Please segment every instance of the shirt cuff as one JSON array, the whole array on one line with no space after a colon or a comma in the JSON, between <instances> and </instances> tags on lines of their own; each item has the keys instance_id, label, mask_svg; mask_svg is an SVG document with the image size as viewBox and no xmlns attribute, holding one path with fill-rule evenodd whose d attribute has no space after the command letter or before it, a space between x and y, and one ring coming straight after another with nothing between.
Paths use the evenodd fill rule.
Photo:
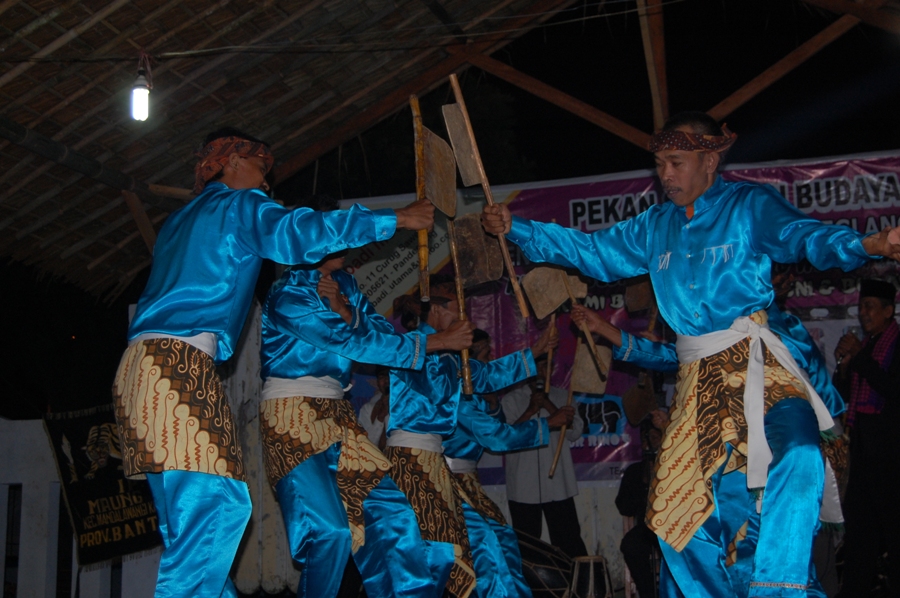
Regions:
<instances>
[{"instance_id":1,"label":"shirt cuff","mask_svg":"<svg viewBox=\"0 0 900 598\"><path fill-rule=\"evenodd\" d=\"M538 420L540 425L538 432L538 447L543 446L549 444L550 436L550 431L548 422L547 418L541 418Z\"/></svg>"},{"instance_id":2,"label":"shirt cuff","mask_svg":"<svg viewBox=\"0 0 900 598\"><path fill-rule=\"evenodd\" d=\"M521 246L524 243L530 241L533 235L534 228L532 222L517 216L512 216L511 231L505 236L511 241Z\"/></svg>"},{"instance_id":3,"label":"shirt cuff","mask_svg":"<svg viewBox=\"0 0 900 598\"><path fill-rule=\"evenodd\" d=\"M524 363L526 378L529 378L537 375L537 367L535 362L534 357L530 348L527 348L521 351Z\"/></svg>"},{"instance_id":4,"label":"shirt cuff","mask_svg":"<svg viewBox=\"0 0 900 598\"><path fill-rule=\"evenodd\" d=\"M383 241L391 238L396 233L397 220L396 213L391 209L379 209L373 211L376 236L376 241Z\"/></svg>"}]
</instances>

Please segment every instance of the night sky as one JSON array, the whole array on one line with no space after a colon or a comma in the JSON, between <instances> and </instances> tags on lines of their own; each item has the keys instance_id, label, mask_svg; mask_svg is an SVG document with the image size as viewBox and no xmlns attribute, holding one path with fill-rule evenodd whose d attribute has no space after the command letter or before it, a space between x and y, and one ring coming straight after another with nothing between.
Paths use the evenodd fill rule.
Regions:
<instances>
[{"instance_id":1,"label":"night sky","mask_svg":"<svg viewBox=\"0 0 900 598\"><path fill-rule=\"evenodd\" d=\"M750 162L830 156L900 148L900 37L866 25L859 25L724 120L740 138L729 154L730 162ZM112 378L125 343L127 305L138 298L147 276L143 275L111 306L66 283L39 279L37 270L17 264L1 265L0 311L3 325L1 417L36 418L46 409L69 410L109 402ZM670 111L707 110L837 18L796 0L686 0L665 5L665 22ZM542 100L471 67L461 79L486 169L493 185L594 175L651 167L652 159L646 152ZM652 130L651 103L638 20L633 12L612 17L607 14L634 8L634 2L583 3L498 51L493 56L644 131ZM346 198L413 192L414 182L411 117L406 108L348 143L338 150L320 157L316 192ZM442 135L438 105L451 101L446 84L421 99L426 125ZM277 187L276 196L288 199L313 192L313 165Z\"/></svg>"}]
</instances>

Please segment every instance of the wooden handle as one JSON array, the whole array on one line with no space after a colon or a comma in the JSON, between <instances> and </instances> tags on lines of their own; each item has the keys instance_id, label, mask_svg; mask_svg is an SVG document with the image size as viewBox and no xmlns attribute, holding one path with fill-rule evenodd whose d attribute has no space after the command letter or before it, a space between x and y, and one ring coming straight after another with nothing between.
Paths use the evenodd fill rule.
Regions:
<instances>
[{"instance_id":1,"label":"wooden handle","mask_svg":"<svg viewBox=\"0 0 900 598\"><path fill-rule=\"evenodd\" d=\"M417 201L427 201L425 190L425 154L424 129L419 102L416 94L411 94L409 100L413 116L415 147L416 185L416 193ZM430 301L429 270L429 252L428 233L427 229L417 230L418 236L419 282L421 301L425 302Z\"/></svg>"},{"instance_id":2,"label":"wooden handle","mask_svg":"<svg viewBox=\"0 0 900 598\"><path fill-rule=\"evenodd\" d=\"M598 372L601 380L606 381L607 377L603 370L608 371L610 364L606 363L602 360L592 335L586 322L582 321L579 327L585 337L592 355L598 367ZM564 284L571 303L575 304L577 301L571 289L568 279L568 275L564 276Z\"/></svg>"},{"instance_id":3,"label":"wooden handle","mask_svg":"<svg viewBox=\"0 0 900 598\"><path fill-rule=\"evenodd\" d=\"M555 453L551 466L548 477L551 478L554 476L555 472L565 440L565 434L568 427L564 424L560 429L560 434ZM566 406L571 406L573 399L573 390L570 382L568 393L568 396Z\"/></svg>"},{"instance_id":4,"label":"wooden handle","mask_svg":"<svg viewBox=\"0 0 900 598\"><path fill-rule=\"evenodd\" d=\"M550 382L552 370L553 356L553 349L549 347L547 354L547 364L545 376L545 381L544 388L549 397ZM550 329L556 326L556 313L552 313L549 328Z\"/></svg>"},{"instance_id":5,"label":"wooden handle","mask_svg":"<svg viewBox=\"0 0 900 598\"><path fill-rule=\"evenodd\" d=\"M495 205L492 193L475 138L474 133L456 74L450 74L450 80L456 102L460 107L471 144L475 160L481 181L482 188L488 205ZM526 319L529 317L529 309L518 280L504 235L497 234L503 259L522 317Z\"/></svg>"},{"instance_id":6,"label":"wooden handle","mask_svg":"<svg viewBox=\"0 0 900 598\"><path fill-rule=\"evenodd\" d=\"M459 313L459 319L464 322L468 319L465 310L465 303L464 292L459 267L454 225L453 220L448 218L447 222L451 256L455 278L455 283ZM469 363L469 354L468 349L464 349L460 352L461 356L461 373L463 380L463 390L464 394L470 395L474 393L471 377L471 371Z\"/></svg>"}]
</instances>

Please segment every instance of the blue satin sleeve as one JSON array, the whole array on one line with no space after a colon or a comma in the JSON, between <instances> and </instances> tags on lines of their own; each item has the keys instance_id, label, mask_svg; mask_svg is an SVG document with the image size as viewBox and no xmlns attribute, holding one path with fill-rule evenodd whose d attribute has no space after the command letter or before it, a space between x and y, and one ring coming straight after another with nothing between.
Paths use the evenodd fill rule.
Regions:
<instances>
[{"instance_id":1,"label":"blue satin sleeve","mask_svg":"<svg viewBox=\"0 0 900 598\"><path fill-rule=\"evenodd\" d=\"M513 217L511 231L506 237L516 243L530 260L536 262L547 262L577 269L586 275L605 282L609 282L647 273L649 260L648 245L648 215L655 211L655 205L650 210L610 228L589 234L552 223L542 223Z\"/></svg>"},{"instance_id":2,"label":"blue satin sleeve","mask_svg":"<svg viewBox=\"0 0 900 598\"><path fill-rule=\"evenodd\" d=\"M461 384L458 375L458 365L453 355L426 355L422 369L418 371L406 369L392 369L390 376L389 422L387 430L388 436L394 429L423 434L449 434L456 427L458 407L461 394Z\"/></svg>"},{"instance_id":3,"label":"blue satin sleeve","mask_svg":"<svg viewBox=\"0 0 900 598\"><path fill-rule=\"evenodd\" d=\"M530 349L525 349L488 362L483 362L473 359L469 359L473 388L476 393L488 393L495 392L536 375L537 369Z\"/></svg>"},{"instance_id":4,"label":"blue satin sleeve","mask_svg":"<svg viewBox=\"0 0 900 598\"><path fill-rule=\"evenodd\" d=\"M391 327L389 331L366 324L371 306L351 276L344 271L331 274L345 295L357 295L355 305L351 303L353 316L350 324L327 306L327 300L320 297L316 288L322 273L297 269L288 271L273 288L264 308L261 352L263 377L296 378L308 375L333 377L345 385L349 383L352 361L407 368L420 369L424 362L426 339L419 331L400 335Z\"/></svg>"},{"instance_id":5,"label":"blue satin sleeve","mask_svg":"<svg viewBox=\"0 0 900 598\"><path fill-rule=\"evenodd\" d=\"M642 337L635 336L622 331L622 347L613 347L613 359L634 364L640 367L657 371L668 372L674 372L678 370L679 364L674 344L654 342Z\"/></svg>"},{"instance_id":6,"label":"blue satin sleeve","mask_svg":"<svg viewBox=\"0 0 900 598\"><path fill-rule=\"evenodd\" d=\"M875 256L869 256L863 248L861 241L866 236L846 226L840 225L826 225L808 216L793 206L770 185L756 186L746 200L751 213L752 233L749 237L751 245L756 252L768 255L772 260L782 263L792 263L805 259L818 269L823 270L836 267L848 271L859 267Z\"/></svg>"},{"instance_id":7,"label":"blue satin sleeve","mask_svg":"<svg viewBox=\"0 0 900 598\"><path fill-rule=\"evenodd\" d=\"M445 454L453 458L477 460L481 455L481 451L472 451L470 445L472 445L498 453L533 448L545 445L549 439L549 427L545 418L533 419L513 425L506 424L487 414L474 400L465 397L460 400L457 429L443 443Z\"/></svg>"},{"instance_id":8,"label":"blue satin sleeve","mask_svg":"<svg viewBox=\"0 0 900 598\"><path fill-rule=\"evenodd\" d=\"M284 264L313 264L338 251L388 239L393 236L396 228L396 216L392 210L372 211L355 203L350 209L324 212L304 208L288 209L271 200L259 190L248 190L247 194L241 196L233 208L233 216L245 233L237 237L237 241L250 253Z\"/></svg>"}]
</instances>

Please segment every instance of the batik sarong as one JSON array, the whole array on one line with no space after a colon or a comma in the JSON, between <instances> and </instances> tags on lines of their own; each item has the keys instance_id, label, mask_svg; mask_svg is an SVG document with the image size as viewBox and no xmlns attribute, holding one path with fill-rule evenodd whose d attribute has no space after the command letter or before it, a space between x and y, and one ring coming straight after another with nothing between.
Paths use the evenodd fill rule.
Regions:
<instances>
[{"instance_id":1,"label":"batik sarong","mask_svg":"<svg viewBox=\"0 0 900 598\"><path fill-rule=\"evenodd\" d=\"M118 369L113 387L115 410L122 447L123 468L126 476L135 479L144 479L144 474L175 470L214 474L239 480L244 479L241 451L230 408L212 358L202 351L182 341L169 338L160 338L133 343L124 353Z\"/></svg>"},{"instance_id":2,"label":"batik sarong","mask_svg":"<svg viewBox=\"0 0 900 598\"><path fill-rule=\"evenodd\" d=\"M349 401L341 399L291 397L262 401L260 408L260 423L264 460L268 479L273 488L296 467L310 457L324 451L337 442L341 443L337 474L337 486L347 515L352 537L352 552L356 552L365 540L365 524L363 501L389 471L391 464L368 438L363 428L358 424L354 410Z\"/></svg>"},{"instance_id":3,"label":"batik sarong","mask_svg":"<svg viewBox=\"0 0 900 598\"><path fill-rule=\"evenodd\" d=\"M746 469L747 442L748 432L744 412L744 395L750 340L744 339L726 350L680 367L670 423L665 432L651 486L647 517L648 526L675 550L682 550L715 509L712 478L724 464L723 474ZM787 397L807 397L805 385L785 369L768 350L764 349L765 376L764 391L765 410ZM735 450L729 451L728 444Z\"/></svg>"},{"instance_id":4,"label":"batik sarong","mask_svg":"<svg viewBox=\"0 0 900 598\"><path fill-rule=\"evenodd\" d=\"M464 490L450 471L442 454L422 449L396 446L387 446L385 452L391 463L391 476L399 489L406 495L416 515L423 540L453 544L455 560L446 588L454 598L466 598L472 594L476 586L474 566L462 508L462 500L469 501Z\"/></svg>"},{"instance_id":5,"label":"batik sarong","mask_svg":"<svg viewBox=\"0 0 900 598\"><path fill-rule=\"evenodd\" d=\"M507 525L504 515L498 506L486 494L478 478L477 472L466 472L462 473L453 473L453 475L462 487L465 493L465 501L482 516L493 520L503 525Z\"/></svg>"}]
</instances>

